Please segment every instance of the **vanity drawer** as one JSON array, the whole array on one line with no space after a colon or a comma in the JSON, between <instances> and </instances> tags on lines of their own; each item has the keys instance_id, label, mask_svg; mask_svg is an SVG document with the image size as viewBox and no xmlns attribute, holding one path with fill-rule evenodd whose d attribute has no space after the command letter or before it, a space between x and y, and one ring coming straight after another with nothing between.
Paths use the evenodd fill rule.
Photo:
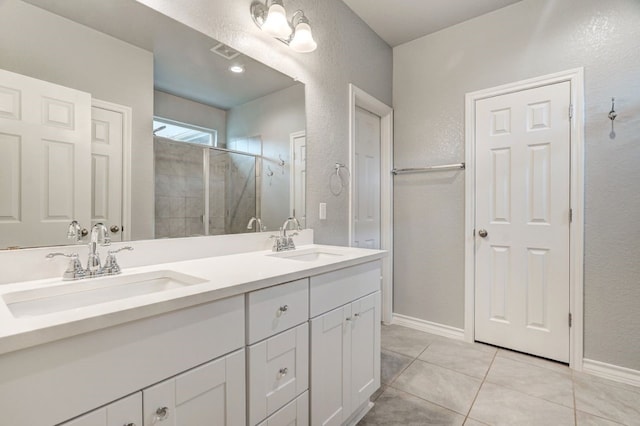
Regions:
<instances>
[{"instance_id":1,"label":"vanity drawer","mask_svg":"<svg viewBox=\"0 0 640 426\"><path fill-rule=\"evenodd\" d=\"M248 356L248 408L250 425L255 425L262 421L308 389L309 367L309 335L308 322L263 341L249 347Z\"/></svg>"},{"instance_id":2,"label":"vanity drawer","mask_svg":"<svg viewBox=\"0 0 640 426\"><path fill-rule=\"evenodd\" d=\"M314 276L310 278L310 317L312 318L346 304L362 297L380 290L381 284L381 261L374 261Z\"/></svg>"},{"instance_id":3,"label":"vanity drawer","mask_svg":"<svg viewBox=\"0 0 640 426\"><path fill-rule=\"evenodd\" d=\"M309 320L309 290L308 279L302 279L288 283L249 293L247 297L247 343L252 344Z\"/></svg>"},{"instance_id":4,"label":"vanity drawer","mask_svg":"<svg viewBox=\"0 0 640 426\"><path fill-rule=\"evenodd\" d=\"M258 426L308 426L309 422L309 396L307 391L275 413L266 420L260 423Z\"/></svg>"}]
</instances>

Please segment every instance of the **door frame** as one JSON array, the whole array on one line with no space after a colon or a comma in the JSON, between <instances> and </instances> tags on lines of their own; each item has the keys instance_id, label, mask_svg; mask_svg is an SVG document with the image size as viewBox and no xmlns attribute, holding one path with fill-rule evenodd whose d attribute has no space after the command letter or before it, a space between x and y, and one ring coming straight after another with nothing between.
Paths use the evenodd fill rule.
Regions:
<instances>
[{"instance_id":1,"label":"door frame","mask_svg":"<svg viewBox=\"0 0 640 426\"><path fill-rule=\"evenodd\" d=\"M475 108L476 101L488 98L562 82L570 82L572 116L570 130L570 207L572 211L572 218L569 235L570 243L569 269L570 273L570 304L569 309L572 316L572 325L569 330L569 351L570 367L581 372L583 363L583 313L584 307L583 286L584 232L584 69L581 67L468 93L465 96L465 162L466 166L465 187L465 328L464 337L466 341L473 343L475 331L475 235L475 173L476 169L475 158L475 123L476 119Z\"/></svg>"},{"instance_id":2,"label":"door frame","mask_svg":"<svg viewBox=\"0 0 640 426\"><path fill-rule=\"evenodd\" d=\"M380 249L388 252L387 256L382 259L382 321L386 324L391 324L393 313L393 187L393 179L391 171L393 167L393 109L353 84L349 84L349 168L350 172L349 185L349 247L353 246L354 216L354 187L353 170L355 170L355 130L356 106L380 117L381 131L380 174L381 178L380 195L381 212Z\"/></svg>"},{"instance_id":3,"label":"door frame","mask_svg":"<svg viewBox=\"0 0 640 426\"><path fill-rule=\"evenodd\" d=\"M132 134L132 108L130 107L92 98L91 103L92 107L113 111L122 114L123 118L122 175L122 232L122 241L131 241L131 156Z\"/></svg>"},{"instance_id":4,"label":"door frame","mask_svg":"<svg viewBox=\"0 0 640 426\"><path fill-rule=\"evenodd\" d=\"M295 180L294 172L295 173L294 167L295 147L295 139L302 137L306 137L306 130L303 130L290 133L289 138L290 150L289 154L290 170L289 175L290 179L289 192L289 199L290 203L289 210L289 214L292 215L295 207L295 202L293 197L295 186L294 184ZM305 218L306 216L306 201L305 203ZM306 199L306 193L305 195L305 201ZM305 222L305 228L306 226L306 220Z\"/></svg>"}]
</instances>

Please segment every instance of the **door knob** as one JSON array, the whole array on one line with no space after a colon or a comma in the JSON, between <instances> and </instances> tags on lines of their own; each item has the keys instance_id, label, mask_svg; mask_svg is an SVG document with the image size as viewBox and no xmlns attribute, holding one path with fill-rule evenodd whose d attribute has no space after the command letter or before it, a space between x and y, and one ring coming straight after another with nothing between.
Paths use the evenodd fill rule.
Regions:
<instances>
[{"instance_id":1,"label":"door knob","mask_svg":"<svg viewBox=\"0 0 640 426\"><path fill-rule=\"evenodd\" d=\"M116 233L120 231L120 227L116 225L112 225L114 226L111 226L110 230L112 233Z\"/></svg>"},{"instance_id":2,"label":"door knob","mask_svg":"<svg viewBox=\"0 0 640 426\"><path fill-rule=\"evenodd\" d=\"M486 238L488 236L488 232L484 229L480 229L478 232L479 236L483 238Z\"/></svg>"}]
</instances>

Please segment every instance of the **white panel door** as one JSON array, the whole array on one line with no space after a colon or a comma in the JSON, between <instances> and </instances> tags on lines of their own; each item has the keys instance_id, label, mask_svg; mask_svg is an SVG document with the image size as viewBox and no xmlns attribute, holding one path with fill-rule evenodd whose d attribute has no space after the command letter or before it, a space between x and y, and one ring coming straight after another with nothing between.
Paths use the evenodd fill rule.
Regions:
<instances>
[{"instance_id":1,"label":"white panel door","mask_svg":"<svg viewBox=\"0 0 640 426\"><path fill-rule=\"evenodd\" d=\"M59 426L126 426L131 424L136 425L142 425L142 393L138 392L131 395L68 422L63 423Z\"/></svg>"},{"instance_id":2,"label":"white panel door","mask_svg":"<svg viewBox=\"0 0 640 426\"><path fill-rule=\"evenodd\" d=\"M245 426L245 354L243 349L160 383L150 388L143 390L144 426L151 426L160 424L164 426L201 426L205 425L228 426Z\"/></svg>"},{"instance_id":3,"label":"white panel door","mask_svg":"<svg viewBox=\"0 0 640 426\"><path fill-rule=\"evenodd\" d=\"M569 315L570 137L570 82L564 82L482 100L476 102L476 219L475 339L481 341L564 362L569 360Z\"/></svg>"},{"instance_id":4,"label":"white panel door","mask_svg":"<svg viewBox=\"0 0 640 426\"><path fill-rule=\"evenodd\" d=\"M352 336L351 355L352 409L355 409L368 400L373 393L380 387L380 360L381 294L379 291L373 294L352 302L352 313L351 332Z\"/></svg>"},{"instance_id":5,"label":"white panel door","mask_svg":"<svg viewBox=\"0 0 640 426\"><path fill-rule=\"evenodd\" d=\"M380 117L356 106L355 117L355 148L354 157L355 161L354 180L353 233L352 246L376 249L380 248L380 170L380 156L381 136Z\"/></svg>"},{"instance_id":6,"label":"white panel door","mask_svg":"<svg viewBox=\"0 0 640 426\"><path fill-rule=\"evenodd\" d=\"M90 208L86 202L90 197L90 173L91 155L90 132L91 98L90 94L0 69L0 248L11 246L35 246L67 244L67 229L71 220L78 220L82 226L90 226Z\"/></svg>"},{"instance_id":7,"label":"white panel door","mask_svg":"<svg viewBox=\"0 0 640 426\"><path fill-rule=\"evenodd\" d=\"M339 426L351 415L351 331L351 303L329 312L311 320L311 367L310 371L311 395L311 426Z\"/></svg>"},{"instance_id":8,"label":"white panel door","mask_svg":"<svg viewBox=\"0 0 640 426\"><path fill-rule=\"evenodd\" d=\"M111 231L111 241L122 241L122 171L124 118L122 113L93 106L92 111L91 143L92 149L92 158L91 165L92 169L91 225L100 222L108 225Z\"/></svg>"},{"instance_id":9,"label":"white panel door","mask_svg":"<svg viewBox=\"0 0 640 426\"><path fill-rule=\"evenodd\" d=\"M296 217L299 221L302 227L306 229L306 151L306 132L298 132L291 135L292 150L293 154L292 163L292 178L290 195L291 199L292 216Z\"/></svg>"}]
</instances>

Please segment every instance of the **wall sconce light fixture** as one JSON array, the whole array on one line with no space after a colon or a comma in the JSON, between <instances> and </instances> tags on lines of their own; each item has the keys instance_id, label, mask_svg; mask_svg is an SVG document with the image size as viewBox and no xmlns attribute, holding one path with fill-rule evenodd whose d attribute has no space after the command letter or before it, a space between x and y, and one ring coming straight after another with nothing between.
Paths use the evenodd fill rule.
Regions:
<instances>
[{"instance_id":1,"label":"wall sconce light fixture","mask_svg":"<svg viewBox=\"0 0 640 426\"><path fill-rule=\"evenodd\" d=\"M293 15L290 21L287 19L282 0L265 0L265 4L258 0L253 2L250 9L252 17L257 26L270 35L288 45L295 51L301 53L306 53L314 51L317 47L317 44L313 38L309 21L302 10L297 10Z\"/></svg>"}]
</instances>

